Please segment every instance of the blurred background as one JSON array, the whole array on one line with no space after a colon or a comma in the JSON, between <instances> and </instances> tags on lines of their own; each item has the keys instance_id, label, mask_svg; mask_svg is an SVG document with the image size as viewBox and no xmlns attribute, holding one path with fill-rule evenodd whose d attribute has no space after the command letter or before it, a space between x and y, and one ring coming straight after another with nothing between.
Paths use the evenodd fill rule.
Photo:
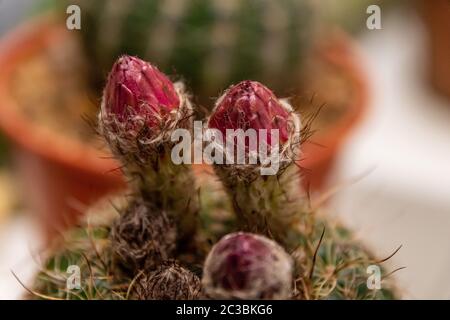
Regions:
<instances>
[{"instance_id":1,"label":"blurred background","mask_svg":"<svg viewBox=\"0 0 450 320\"><path fill-rule=\"evenodd\" d=\"M346 223L380 257L386 257L401 245L402 249L388 262L390 268L407 267L394 274L405 299L450 299L450 287L450 178L450 3L445 0L424 1L328 0L232 0L95 1L81 0L0 0L0 299L22 298L24 290L20 282L26 284L38 267L36 255L54 235L73 225L91 203L99 197L123 186L121 175L110 171L117 166L95 134L92 125L100 99L102 84L113 61L122 53L134 54L153 62L176 79L182 79L196 95L196 103L208 111L215 99L228 85L247 78L261 81L273 89L277 95L290 97L306 123L312 122L313 135L304 146L304 186L312 191L313 203L321 203L329 214Z\"/></svg>"}]
</instances>

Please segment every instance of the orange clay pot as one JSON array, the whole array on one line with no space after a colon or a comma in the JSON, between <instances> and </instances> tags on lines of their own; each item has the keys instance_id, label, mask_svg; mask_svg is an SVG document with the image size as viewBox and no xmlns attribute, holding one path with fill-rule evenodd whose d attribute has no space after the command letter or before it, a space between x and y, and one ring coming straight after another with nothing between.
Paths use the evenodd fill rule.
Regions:
<instances>
[{"instance_id":1,"label":"orange clay pot","mask_svg":"<svg viewBox=\"0 0 450 320\"><path fill-rule=\"evenodd\" d=\"M437 0L429 1L421 1L419 8L429 35L429 41L431 61L430 62L431 80L435 88L450 98L450 0Z\"/></svg>"},{"instance_id":2,"label":"orange clay pot","mask_svg":"<svg viewBox=\"0 0 450 320\"><path fill-rule=\"evenodd\" d=\"M69 32L62 27L57 27L52 19L46 17L29 23L10 34L0 42L0 127L12 142L12 150L20 181L22 195L28 206L43 226L47 236L51 238L57 233L76 223L85 208L100 197L124 186L123 178L116 173L111 172L119 165L111 159L104 159L105 155L91 147L73 139L67 138L57 132L50 132L39 126L22 114L17 103L10 93L11 79L14 71L20 63L43 49L51 42L58 41Z\"/></svg>"},{"instance_id":3,"label":"orange clay pot","mask_svg":"<svg viewBox=\"0 0 450 320\"><path fill-rule=\"evenodd\" d=\"M88 205L106 194L124 187L124 179L115 169L120 165L114 161L106 158L95 149L76 140L70 140L54 132L43 130L22 114L9 89L13 72L22 61L37 53L51 43L59 42L69 32L51 19L43 18L27 24L1 41L0 46L0 127L12 142L16 163L23 188L23 194L29 206L45 229L50 237L75 223ZM324 130L315 134L310 140L303 145L303 156L300 164L304 169L304 185L314 190L320 189L326 180L341 146L352 129L357 124L367 105L367 90L364 76L359 67L357 56L350 41L344 36L339 34L334 36L317 50L317 55L344 71L353 84L354 91L353 100L349 102L345 113L338 122Z\"/></svg>"},{"instance_id":4,"label":"orange clay pot","mask_svg":"<svg viewBox=\"0 0 450 320\"><path fill-rule=\"evenodd\" d=\"M316 132L310 139L303 144L302 149L303 155L299 164L303 169L303 178L304 187L313 191L318 190L324 187L328 176L333 167L336 158L341 148L347 137L360 121L366 110L368 105L368 89L365 75L361 68L357 50L353 45L351 41L344 33L338 32L334 32L329 38L324 41L320 41L315 52L315 56L343 72L347 78L353 92L352 99L349 100L344 113L337 121L321 131Z\"/></svg>"}]
</instances>

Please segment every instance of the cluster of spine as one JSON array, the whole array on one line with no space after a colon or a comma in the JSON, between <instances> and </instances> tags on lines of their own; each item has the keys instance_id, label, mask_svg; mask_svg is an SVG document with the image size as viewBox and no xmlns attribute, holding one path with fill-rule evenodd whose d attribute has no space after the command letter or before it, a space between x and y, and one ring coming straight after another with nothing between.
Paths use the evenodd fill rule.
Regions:
<instances>
[{"instance_id":1,"label":"cluster of spine","mask_svg":"<svg viewBox=\"0 0 450 320\"><path fill-rule=\"evenodd\" d=\"M144 274L137 279L137 283L133 292L138 300L191 300L196 299L200 296L202 287L199 278L191 272L184 268L174 261L166 261L160 265L157 269L148 274Z\"/></svg>"},{"instance_id":2,"label":"cluster of spine","mask_svg":"<svg viewBox=\"0 0 450 320\"><path fill-rule=\"evenodd\" d=\"M270 0L266 1L252 0L128 0L119 2L112 0L70 0L70 4L78 4L82 11L83 27L80 31L85 49L92 63L92 77L99 88L103 83L105 76L118 56L122 54L135 55L156 63L166 72L176 72L183 76L203 103L209 103L210 99L230 84L250 78L266 83L276 90L296 91L302 71L304 59L310 49L315 27L315 6L312 0ZM286 83L292 84L288 89Z\"/></svg>"},{"instance_id":3,"label":"cluster of spine","mask_svg":"<svg viewBox=\"0 0 450 320\"><path fill-rule=\"evenodd\" d=\"M141 199L136 199L128 205L112 226L111 240L115 253L124 267L134 270L142 270L156 268L160 262L170 259L173 255L175 251L176 239L176 228L167 216L166 212L155 209L151 203L145 202Z\"/></svg>"},{"instance_id":4,"label":"cluster of spine","mask_svg":"<svg viewBox=\"0 0 450 320\"><path fill-rule=\"evenodd\" d=\"M94 297L141 299L260 299L391 298L393 290L387 289L371 291L365 286L366 267L376 262L367 250L351 239L347 230L333 225L308 208L305 195L300 188L300 173L296 163L300 153L301 131L300 120L287 101L278 99L270 89L255 81L244 81L232 86L218 99L205 128L227 135L228 130L265 130L266 135L259 135L256 145L247 140L239 144L247 161L264 146L276 170L267 176L260 173L270 165L258 157L254 163L235 164L213 164L223 190L216 190L203 182L203 195L197 197L196 182L189 166L172 164L169 152L173 146L170 136L174 129L192 129L192 105L180 85L174 84L154 66L137 58L123 55L114 65L105 88L99 116L99 128L114 154L122 161L125 173L130 179L130 192L124 205L116 208L120 215L102 233L105 248L86 246L74 251L82 260L96 259L96 273L91 270L92 263L85 263L92 277L104 279L101 289L96 286L90 290L99 294ZM46 296L57 291L53 282L40 281L36 288L47 287ZM227 152L226 140L216 142L216 151ZM223 203L224 199L221 191L228 195L229 205ZM234 211L234 219L223 212ZM58 259L56 254L50 261L50 266ZM213 228L214 222L223 228ZM216 242L211 248L210 241Z\"/></svg>"}]
</instances>

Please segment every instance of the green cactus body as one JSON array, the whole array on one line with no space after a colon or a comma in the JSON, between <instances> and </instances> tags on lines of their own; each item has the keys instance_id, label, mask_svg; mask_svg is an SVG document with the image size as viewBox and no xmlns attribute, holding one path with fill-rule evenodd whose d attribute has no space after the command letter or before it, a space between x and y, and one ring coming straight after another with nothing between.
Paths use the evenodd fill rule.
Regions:
<instances>
[{"instance_id":1,"label":"green cactus body","mask_svg":"<svg viewBox=\"0 0 450 320\"><path fill-rule=\"evenodd\" d=\"M78 0L77 4L81 6L83 23L81 34L88 55L92 62L92 77L98 87L102 84L114 61L122 54L136 55L159 65L163 71L183 75L189 87L197 93L202 103L206 103L219 92L229 85L248 78L264 82L284 96L297 89L302 71L302 63L312 41L314 26L314 11L310 0L269 0L265 1L249 0L182 0L126 0L122 1L100 0L94 1Z\"/></svg>"},{"instance_id":2,"label":"green cactus body","mask_svg":"<svg viewBox=\"0 0 450 320\"><path fill-rule=\"evenodd\" d=\"M388 272L358 240L354 239L351 231L323 216L318 210L313 214L303 215L303 233L297 236L298 246L291 255L294 261L294 281L291 299L398 299L398 293L389 278L384 279ZM110 235L113 218L117 216L117 207L121 207L116 200L107 199L102 206L97 206L91 209L86 220L90 223L73 230L66 236L63 248L52 250L47 254L47 261L42 270L36 277L28 297L42 299L134 299L132 294L137 282L121 269L113 259L113 249ZM210 222L202 225L201 233L208 236L203 241L220 239L224 234L238 230L235 225L226 230L211 228L213 224L223 224L221 217L217 217L217 210L223 210L223 191L213 187L203 189L201 198L205 199L202 209L202 220ZM367 277L367 268L371 265L380 265L383 287L379 290L369 290L366 285ZM76 265L80 267L82 276L81 289L67 290L68 265ZM195 265L187 265L195 273L199 272ZM109 216L109 219L98 219L98 216ZM205 177L196 176L201 179Z\"/></svg>"},{"instance_id":3,"label":"green cactus body","mask_svg":"<svg viewBox=\"0 0 450 320\"><path fill-rule=\"evenodd\" d=\"M307 211L291 211L293 217L286 220L272 219L266 224L261 224L258 233L263 233L280 221L289 237L281 239L283 244L290 247L289 252L294 262L292 291L289 298L302 300L309 299L398 299L398 293L389 278L385 278L388 272L379 259L358 240L354 239L352 232L323 214L320 209L311 209ZM153 270L143 270L133 276L126 272L114 258L115 246L112 234L118 214L123 217L123 210L128 207L129 195L106 200L91 209L87 216L86 223L72 231L66 236L63 248L50 251L47 256L47 262L42 271L38 274L28 297L47 299L146 299L147 295L137 296L133 294L138 284L136 279L146 275L151 277ZM197 226L199 252L192 257L192 253L177 252L170 258L179 261L187 271L200 275L199 267L203 264L207 252L211 251L211 245L227 234L241 230L243 224L238 220L245 219L235 208L236 217L232 213L232 198L227 199L224 186L211 175L212 171L200 172L196 170L195 179L201 187L199 192L200 204L200 222ZM286 208L286 203L278 194L272 199L268 190L258 194L261 203L249 202L249 206L264 210L264 202L273 207L278 202L277 211ZM81 289L67 290L67 267L71 264L80 266L82 278ZM374 265L379 266L382 278L381 289L374 290L367 287L368 267ZM258 181L253 186L276 190L275 177L267 182ZM242 189L241 204L249 200L248 195L257 190L249 192ZM279 229L267 233L269 238L273 237ZM285 187L289 185L289 181L281 179L281 184ZM291 225L284 223L295 219L297 225ZM257 222L262 217L256 217L253 221ZM196 288L197 282L193 280L192 284ZM297 168L292 165L287 168ZM164 291L157 294L164 295ZM237 188L246 188L242 185Z\"/></svg>"},{"instance_id":4,"label":"green cactus body","mask_svg":"<svg viewBox=\"0 0 450 320\"><path fill-rule=\"evenodd\" d=\"M398 298L399 293L390 279L386 278L388 272L381 262L376 259L374 254L353 237L353 232L334 221L324 216L320 209L303 216L304 227L301 234L297 234L298 248L292 252L296 266L296 277L293 299L332 300L375 300L394 299ZM369 266L376 266L380 268L381 276L381 289L368 289L367 283Z\"/></svg>"}]
</instances>

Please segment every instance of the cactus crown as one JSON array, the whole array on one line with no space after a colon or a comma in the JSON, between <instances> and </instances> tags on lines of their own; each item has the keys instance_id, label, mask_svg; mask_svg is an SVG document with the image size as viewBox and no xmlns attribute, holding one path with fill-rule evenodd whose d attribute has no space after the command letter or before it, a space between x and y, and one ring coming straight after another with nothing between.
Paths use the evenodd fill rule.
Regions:
<instances>
[{"instance_id":1,"label":"cactus crown","mask_svg":"<svg viewBox=\"0 0 450 320\"><path fill-rule=\"evenodd\" d=\"M205 105L209 105L210 98L229 85L250 78L266 83L285 94L298 90L299 79L301 78L305 56L309 52L316 29L315 8L312 0L226 0L188 0L177 2L169 0L130 0L119 3L112 0L65 0L71 4L75 3L79 5L83 13L83 27L80 32L86 51L92 62L91 75L97 87L101 87L106 73L120 54L136 55L157 63L163 71L170 72L174 70L185 78L189 85Z\"/></svg>"}]
</instances>

